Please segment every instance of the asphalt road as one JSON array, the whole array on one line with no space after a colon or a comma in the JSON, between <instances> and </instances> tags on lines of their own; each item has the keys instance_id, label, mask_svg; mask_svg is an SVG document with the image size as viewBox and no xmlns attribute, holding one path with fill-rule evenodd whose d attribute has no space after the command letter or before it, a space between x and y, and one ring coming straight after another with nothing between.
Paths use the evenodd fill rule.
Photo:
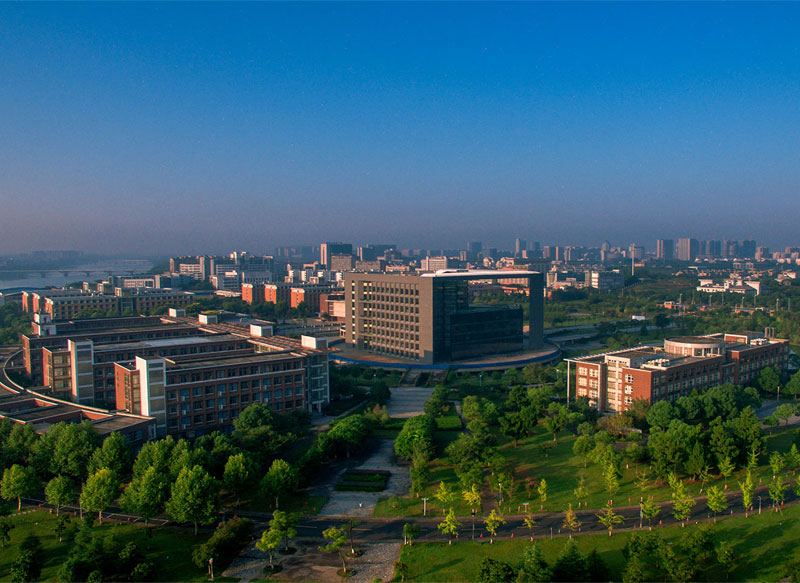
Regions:
<instances>
[{"instance_id":1,"label":"asphalt road","mask_svg":"<svg viewBox=\"0 0 800 583\"><path fill-rule=\"evenodd\" d=\"M421 530L415 540L431 542L447 540L436 528L441 520L441 515L427 518L360 518L354 530L355 538L362 543L397 542L402 541L402 531L404 523L417 523ZM340 526L348 521L349 516L320 518L312 517L304 518L298 525L298 538L316 540L322 540L322 531L331 526ZM536 538L565 535L569 533L563 529L564 512L535 513L536 524L533 531ZM528 538L530 532L523 522L524 515L506 516L506 523L497 529L497 539ZM607 532L607 528L599 522L596 509L576 511L577 518L582 524L577 534ZM614 508L615 512L623 516L625 521L614 530L627 530L640 527L640 509L638 505ZM707 508L704 497L698 499L688 522L693 523L713 519L713 513ZM740 493L734 493L728 496L728 508L719 517L744 514ZM664 503L658 516L653 522L653 526L680 524L671 516L672 503ZM754 495L754 512L758 513L760 495L762 512L772 512L766 486L761 486ZM472 537L472 517L458 517L461 524L459 539L464 540ZM482 515L475 519L475 538L482 533L486 539ZM786 491L785 504L797 503L798 499L789 487ZM268 518L249 515L262 529L267 526ZM648 528L647 520L641 520L642 528Z\"/></svg>"}]
</instances>

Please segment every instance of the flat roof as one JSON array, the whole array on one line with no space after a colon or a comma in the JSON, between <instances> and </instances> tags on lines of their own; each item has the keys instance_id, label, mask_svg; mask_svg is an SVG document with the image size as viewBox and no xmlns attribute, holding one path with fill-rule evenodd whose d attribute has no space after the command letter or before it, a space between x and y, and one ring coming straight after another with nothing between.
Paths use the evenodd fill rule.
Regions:
<instances>
[{"instance_id":1,"label":"flat roof","mask_svg":"<svg viewBox=\"0 0 800 583\"><path fill-rule=\"evenodd\" d=\"M94 349L95 352L112 352L120 350L126 350L149 347L154 348L187 345L207 344L222 341L244 341L242 337L231 334L222 333L220 334L214 334L168 338L150 339L132 342L122 343L109 343L97 345Z\"/></svg>"},{"instance_id":2,"label":"flat roof","mask_svg":"<svg viewBox=\"0 0 800 583\"><path fill-rule=\"evenodd\" d=\"M301 358L305 355L297 352L263 352L250 355L235 355L227 357L222 355L218 358L200 360L178 361L174 361L168 358L168 370L201 368L205 367L222 366L245 364L251 364L255 362L273 361L284 360L288 358Z\"/></svg>"},{"instance_id":3,"label":"flat roof","mask_svg":"<svg viewBox=\"0 0 800 583\"><path fill-rule=\"evenodd\" d=\"M530 277L536 275L540 275L541 272L524 270L474 270L452 269L445 269L430 273L424 273L419 277L469 279L499 279L523 277Z\"/></svg>"}]
</instances>

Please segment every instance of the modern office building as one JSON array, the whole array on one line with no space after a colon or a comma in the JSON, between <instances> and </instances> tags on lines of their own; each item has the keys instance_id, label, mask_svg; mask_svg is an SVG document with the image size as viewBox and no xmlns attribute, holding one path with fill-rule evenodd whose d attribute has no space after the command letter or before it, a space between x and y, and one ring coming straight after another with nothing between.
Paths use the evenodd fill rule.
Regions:
<instances>
[{"instance_id":1,"label":"modern office building","mask_svg":"<svg viewBox=\"0 0 800 583\"><path fill-rule=\"evenodd\" d=\"M783 371L788 366L789 345L788 340L770 338L755 332L724 333L695 337L677 337L665 340L663 345L648 345L567 360L569 380L569 369L575 368L575 387L568 387L568 394L577 397L587 397L592 405L602 411L621 412L629 408L634 400L641 399L651 403L661 400L673 401L692 392L727 383L743 385L753 382L764 367L774 366Z\"/></svg>"},{"instance_id":2,"label":"modern office building","mask_svg":"<svg viewBox=\"0 0 800 583\"><path fill-rule=\"evenodd\" d=\"M520 307L479 307L470 305L469 281L528 278L530 319L529 348L539 348L543 343L543 277L541 273L528 271L462 270L444 270L416 276L406 275L350 273L345 275L345 342L354 348L427 363L444 362L524 349L522 324L523 312Z\"/></svg>"}]
</instances>

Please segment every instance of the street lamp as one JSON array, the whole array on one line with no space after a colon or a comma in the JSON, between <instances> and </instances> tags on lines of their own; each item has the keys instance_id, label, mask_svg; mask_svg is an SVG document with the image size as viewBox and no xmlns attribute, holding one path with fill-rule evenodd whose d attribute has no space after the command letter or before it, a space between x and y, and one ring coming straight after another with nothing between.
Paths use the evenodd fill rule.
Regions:
<instances>
[{"instance_id":1,"label":"street lamp","mask_svg":"<svg viewBox=\"0 0 800 583\"><path fill-rule=\"evenodd\" d=\"M423 504L423 516L426 516L426 504L429 498L422 498Z\"/></svg>"},{"instance_id":2,"label":"street lamp","mask_svg":"<svg viewBox=\"0 0 800 583\"><path fill-rule=\"evenodd\" d=\"M762 510L762 502L761 504L762 497L760 496L758 496L759 504L759 512L758 510L759 515L761 514Z\"/></svg>"},{"instance_id":3,"label":"street lamp","mask_svg":"<svg viewBox=\"0 0 800 583\"><path fill-rule=\"evenodd\" d=\"M499 501L502 506L503 499L502 492L502 483L500 482L498 482L499 490Z\"/></svg>"},{"instance_id":4,"label":"street lamp","mask_svg":"<svg viewBox=\"0 0 800 583\"><path fill-rule=\"evenodd\" d=\"M209 562L210 580L213 581L214 581L213 561L213 557L212 557L207 561Z\"/></svg>"},{"instance_id":5,"label":"street lamp","mask_svg":"<svg viewBox=\"0 0 800 583\"><path fill-rule=\"evenodd\" d=\"M482 387L482 373L479 373L479 387Z\"/></svg>"}]
</instances>

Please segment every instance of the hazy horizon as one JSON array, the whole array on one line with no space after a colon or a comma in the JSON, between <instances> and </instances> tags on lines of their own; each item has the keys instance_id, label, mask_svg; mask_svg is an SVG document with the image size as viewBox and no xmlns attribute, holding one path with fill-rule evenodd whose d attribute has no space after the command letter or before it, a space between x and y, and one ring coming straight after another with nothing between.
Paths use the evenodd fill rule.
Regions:
<instances>
[{"instance_id":1,"label":"hazy horizon","mask_svg":"<svg viewBox=\"0 0 800 583\"><path fill-rule=\"evenodd\" d=\"M269 253L276 247L333 241L395 243L402 248L457 248L479 239L488 247L512 248L515 236L547 244L598 245L607 238L614 246L637 242L652 250L657 238L751 239L777 250L800 241L797 228L800 212L800 37L796 32L799 3L637 3L431 4L427 3L193 4L38 4L0 4L0 109L1 255L40 249L78 249L96 253L150 256L241 249Z\"/></svg>"}]
</instances>

